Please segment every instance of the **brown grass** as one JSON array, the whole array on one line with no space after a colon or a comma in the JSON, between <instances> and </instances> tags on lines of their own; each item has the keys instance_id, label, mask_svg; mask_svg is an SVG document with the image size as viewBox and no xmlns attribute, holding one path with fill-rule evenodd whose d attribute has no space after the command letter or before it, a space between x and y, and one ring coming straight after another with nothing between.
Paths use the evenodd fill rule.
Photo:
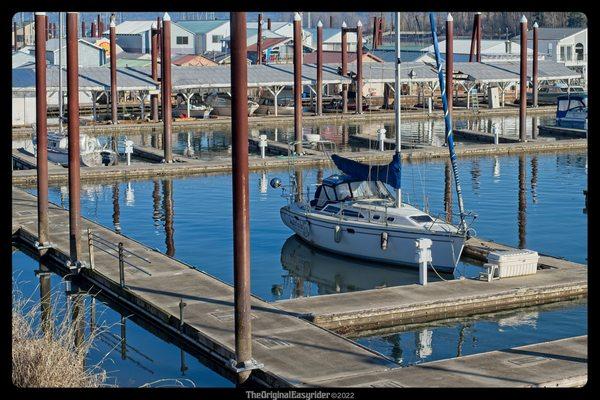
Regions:
<instances>
[{"instance_id":1,"label":"brown grass","mask_svg":"<svg viewBox=\"0 0 600 400\"><path fill-rule=\"evenodd\" d=\"M18 387L101 387L106 378L106 373L96 365L89 367L85 367L85 357L92 345L94 333L87 335L79 346L75 346L76 330L67 312L61 314L65 317L60 321L56 321L48 333L44 332L39 322L40 312L38 303L25 312L25 305L32 302L24 300L13 294L12 322L12 380L14 385ZM58 312L50 318L57 318Z\"/></svg>"}]
</instances>

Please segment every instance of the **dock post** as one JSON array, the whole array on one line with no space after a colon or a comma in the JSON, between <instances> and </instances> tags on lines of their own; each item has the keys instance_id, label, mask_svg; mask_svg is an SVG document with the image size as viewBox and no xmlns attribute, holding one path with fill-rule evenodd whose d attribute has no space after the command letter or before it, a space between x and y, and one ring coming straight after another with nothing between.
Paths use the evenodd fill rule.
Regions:
<instances>
[{"instance_id":1,"label":"dock post","mask_svg":"<svg viewBox=\"0 0 600 400\"><path fill-rule=\"evenodd\" d=\"M46 37L44 27L46 18L45 13L35 13L35 51L36 73L36 135L37 147L36 151L37 177L37 190L38 194L37 199L38 221L38 241L42 247L48 242L48 167L47 144L47 114L46 59Z\"/></svg>"},{"instance_id":2,"label":"dock post","mask_svg":"<svg viewBox=\"0 0 600 400\"><path fill-rule=\"evenodd\" d=\"M91 23L91 37L96 37L97 35L97 31L96 24L93 20Z\"/></svg>"},{"instance_id":3,"label":"dock post","mask_svg":"<svg viewBox=\"0 0 600 400\"><path fill-rule=\"evenodd\" d=\"M151 33L151 70L152 78L158 85L158 29L156 23L153 23ZM158 122L158 94L152 94L151 96L152 122Z\"/></svg>"},{"instance_id":4,"label":"dock post","mask_svg":"<svg viewBox=\"0 0 600 400\"><path fill-rule=\"evenodd\" d=\"M329 21L329 27L332 28L334 27L333 20L333 15L330 14Z\"/></svg>"},{"instance_id":5,"label":"dock post","mask_svg":"<svg viewBox=\"0 0 600 400\"><path fill-rule=\"evenodd\" d=\"M100 14L97 14L97 37L101 37L103 25L102 23Z\"/></svg>"},{"instance_id":6,"label":"dock post","mask_svg":"<svg viewBox=\"0 0 600 400\"><path fill-rule=\"evenodd\" d=\"M93 239L93 235L92 231L89 227L87 230L88 243L89 257L89 267L92 271L94 268L94 252Z\"/></svg>"},{"instance_id":7,"label":"dock post","mask_svg":"<svg viewBox=\"0 0 600 400\"><path fill-rule=\"evenodd\" d=\"M172 124L171 101L171 20L169 14L165 13L163 18L162 35L162 53L161 62L163 79L161 83L163 91L162 102L164 149L164 158L166 163L172 163Z\"/></svg>"},{"instance_id":8,"label":"dock post","mask_svg":"<svg viewBox=\"0 0 600 400\"><path fill-rule=\"evenodd\" d=\"M232 363L232 367L238 372L237 379L238 384L244 384L250 376L252 362L251 311L250 280L250 223L248 169L248 123L247 100L247 73L246 56L247 52L246 31L246 12L230 12L231 28L231 61L232 133L232 180L233 214L234 290L235 359Z\"/></svg>"},{"instance_id":9,"label":"dock post","mask_svg":"<svg viewBox=\"0 0 600 400\"><path fill-rule=\"evenodd\" d=\"M118 113L117 109L118 105L117 78L116 67L116 26L113 13L111 18L110 27L110 49L111 91L111 108L112 124L118 124Z\"/></svg>"},{"instance_id":10,"label":"dock post","mask_svg":"<svg viewBox=\"0 0 600 400\"><path fill-rule=\"evenodd\" d=\"M421 239L416 239L415 244L417 249L416 253L416 260L419 265L419 284L424 286L427 285L427 266L432 260L431 252L430 250L432 243L431 239L423 238L419 238Z\"/></svg>"},{"instance_id":11,"label":"dock post","mask_svg":"<svg viewBox=\"0 0 600 400\"><path fill-rule=\"evenodd\" d=\"M476 16L477 22L477 54L476 58L477 62L481 62L481 51L482 33L481 16L481 12L477 12Z\"/></svg>"},{"instance_id":12,"label":"dock post","mask_svg":"<svg viewBox=\"0 0 600 400\"><path fill-rule=\"evenodd\" d=\"M81 36L82 38L86 37L86 26L85 21L82 20L81 23Z\"/></svg>"},{"instance_id":13,"label":"dock post","mask_svg":"<svg viewBox=\"0 0 600 400\"><path fill-rule=\"evenodd\" d=\"M532 77L532 107L537 108L538 106L538 25L536 21L533 26L533 44ZM532 136L535 131L535 127L533 127Z\"/></svg>"},{"instance_id":14,"label":"dock post","mask_svg":"<svg viewBox=\"0 0 600 400\"><path fill-rule=\"evenodd\" d=\"M319 20L317 24L317 88L317 110L316 114L320 116L322 115L322 107L323 85L322 80L323 58L323 23Z\"/></svg>"},{"instance_id":15,"label":"dock post","mask_svg":"<svg viewBox=\"0 0 600 400\"><path fill-rule=\"evenodd\" d=\"M271 18L268 18L267 21L267 29L270 30L271 30Z\"/></svg>"},{"instance_id":16,"label":"dock post","mask_svg":"<svg viewBox=\"0 0 600 400\"><path fill-rule=\"evenodd\" d=\"M163 195L164 223L165 233L165 237L166 255L172 257L175 255L174 232L173 216L174 214L173 210L172 179L166 179L162 181Z\"/></svg>"},{"instance_id":17,"label":"dock post","mask_svg":"<svg viewBox=\"0 0 600 400\"><path fill-rule=\"evenodd\" d=\"M262 64L262 14L260 13L258 14L257 29L257 57L256 64Z\"/></svg>"},{"instance_id":18,"label":"dock post","mask_svg":"<svg viewBox=\"0 0 600 400\"><path fill-rule=\"evenodd\" d=\"M119 276L120 284L121 288L125 288L124 264L124 257L123 246L124 246L122 242L118 242L118 256Z\"/></svg>"},{"instance_id":19,"label":"dock post","mask_svg":"<svg viewBox=\"0 0 600 400\"><path fill-rule=\"evenodd\" d=\"M356 69L356 87L355 104L356 108L355 113L358 114L363 114L362 105L363 79L362 72L363 67L362 62L362 24L360 20L357 22L356 31L357 38L356 51L357 60Z\"/></svg>"},{"instance_id":20,"label":"dock post","mask_svg":"<svg viewBox=\"0 0 600 400\"><path fill-rule=\"evenodd\" d=\"M521 142L526 142L526 117L527 95L527 18L523 15L520 22L520 88L520 100L519 123L519 138Z\"/></svg>"},{"instance_id":21,"label":"dock post","mask_svg":"<svg viewBox=\"0 0 600 400\"><path fill-rule=\"evenodd\" d=\"M341 60L342 76L346 77L348 72L347 69L347 34L346 30L347 26L345 20L342 24L341 45L342 49L341 50ZM348 90L347 85L343 83L342 86L342 113L347 113L348 109Z\"/></svg>"},{"instance_id":22,"label":"dock post","mask_svg":"<svg viewBox=\"0 0 600 400\"><path fill-rule=\"evenodd\" d=\"M294 72L294 114L295 146L295 151L297 155L301 155L303 151L302 142L302 63L302 40L301 19L300 15L297 11L294 15L294 52L293 56Z\"/></svg>"},{"instance_id":23,"label":"dock post","mask_svg":"<svg viewBox=\"0 0 600 400\"><path fill-rule=\"evenodd\" d=\"M77 36L78 24L78 14L75 12L67 12L67 80L68 102L68 175L69 197L69 221L70 255L71 263L77 263L81 253L80 222L81 218L80 213L80 142L79 119L79 93L78 70L78 40Z\"/></svg>"},{"instance_id":24,"label":"dock post","mask_svg":"<svg viewBox=\"0 0 600 400\"><path fill-rule=\"evenodd\" d=\"M51 277L51 273L46 265L40 261L39 264L39 268L36 274L39 278L40 296L40 305L42 328L44 335L51 338L53 334L53 327L54 325L52 315ZM41 35L46 36L42 29Z\"/></svg>"},{"instance_id":25,"label":"dock post","mask_svg":"<svg viewBox=\"0 0 600 400\"><path fill-rule=\"evenodd\" d=\"M448 13L446 21L446 48L445 52L446 58L446 93L448 109L449 116L452 118L453 114L453 93L454 91L453 76L453 19L452 14ZM445 134L445 143L447 143L447 137Z\"/></svg>"},{"instance_id":26,"label":"dock post","mask_svg":"<svg viewBox=\"0 0 600 400\"><path fill-rule=\"evenodd\" d=\"M372 43L372 50L378 49L377 48L378 43L379 39L379 20L377 16L373 16L373 24Z\"/></svg>"},{"instance_id":27,"label":"dock post","mask_svg":"<svg viewBox=\"0 0 600 400\"><path fill-rule=\"evenodd\" d=\"M13 23L13 39L14 37L13 51L17 51L18 49L17 38L18 34L17 23L16 21L14 22Z\"/></svg>"}]
</instances>

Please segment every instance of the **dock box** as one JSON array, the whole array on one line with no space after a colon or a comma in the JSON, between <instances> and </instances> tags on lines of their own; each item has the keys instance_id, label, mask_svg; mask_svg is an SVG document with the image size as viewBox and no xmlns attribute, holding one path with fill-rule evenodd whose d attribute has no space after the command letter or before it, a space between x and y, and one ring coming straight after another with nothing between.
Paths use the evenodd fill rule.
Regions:
<instances>
[{"instance_id":1,"label":"dock box","mask_svg":"<svg viewBox=\"0 0 600 400\"><path fill-rule=\"evenodd\" d=\"M539 258L538 253L534 251L524 249L522 250L514 250L496 251L488 253L488 263L494 264L498 265L498 277L502 278L516 276L535 274L537 269L537 265Z\"/></svg>"}]
</instances>

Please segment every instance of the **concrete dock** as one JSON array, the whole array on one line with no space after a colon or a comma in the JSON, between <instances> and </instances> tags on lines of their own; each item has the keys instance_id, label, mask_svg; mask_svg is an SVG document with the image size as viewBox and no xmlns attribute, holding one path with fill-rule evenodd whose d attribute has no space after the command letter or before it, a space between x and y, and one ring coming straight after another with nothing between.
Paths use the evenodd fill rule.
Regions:
<instances>
[{"instance_id":1,"label":"concrete dock","mask_svg":"<svg viewBox=\"0 0 600 400\"><path fill-rule=\"evenodd\" d=\"M520 348L401 368L390 359L297 316L297 311L290 312L290 305L283 302L273 304L252 296L253 358L265 365L251 374L255 383L269 387L342 386L523 386L574 385L585 383L587 363L587 342L579 338L566 339L564 344L548 343ZM233 307L233 288L218 279L82 217L81 230L90 229L104 240L114 244L122 242L127 250L144 257L146 262L128 254L126 261L137 266L125 265L125 286L120 285L117 259L111 254L95 251L94 269L82 268L79 276L94 285L106 295L171 333L224 368L234 356ZM550 297L534 293L529 301L533 304L585 295L587 288L586 269L567 262L560 264L544 259L543 264L550 267L529 278L538 278L514 284L509 278L492 283L473 281L441 282L420 288L430 292L425 293L411 286L406 287L405 301L417 301L424 297L469 297L463 284L472 282L468 289L481 299L496 296L495 309L500 309L504 303L511 304L512 298L497 296L498 291L512 291L512 296L544 286L555 289L555 295ZM13 187L12 192L12 226L13 240L31 251L37 238L37 212L35 196ZM69 248L68 235L68 212L52 203L49 208L50 240L55 246L47 254L48 264L66 273ZM373 307L393 301L398 295L384 289L372 291L326 296L321 298L337 299L336 304L342 308L359 303L363 293L378 293L372 301ZM449 306L443 302L429 305L430 313L439 314ZM184 309L183 324L180 328L179 305L182 300L187 304ZM89 253L84 244L81 261L88 261ZM473 303L466 301L463 310L471 309ZM524 366L518 375L513 364ZM530 367L538 363L545 373ZM485 246L486 241L473 246ZM441 380L442 375L452 376ZM478 248L473 253L486 250ZM500 362L489 362L494 358Z\"/></svg>"},{"instance_id":2,"label":"concrete dock","mask_svg":"<svg viewBox=\"0 0 600 400\"><path fill-rule=\"evenodd\" d=\"M205 160L174 156L183 161L170 164L158 163L137 163L128 167L122 162L116 166L87 167L81 168L81 181L98 181L103 179L118 180L137 178L146 178L160 176L186 176L214 172L231 172L231 161L229 157L218 160ZM531 141L520 143L501 143L497 145L483 144L462 145L458 143L455 149L458 157L501 155L524 153L533 153L567 151L587 149L587 139L570 139L554 141ZM448 157L448 151L446 147L425 146L421 148L402 150L402 160L411 161ZM288 168L290 160L286 157L269 157L262 159L257 155L251 155L249 159L249 169L256 171ZM392 159L393 151L363 151L361 152L337 152L340 156L363 162L387 163ZM298 167L304 167L324 165L331 165L331 161L323 152L295 158L294 165ZM34 184L37 178L35 170L13 171L12 178L13 184ZM66 168L49 170L49 183L61 183L67 181L68 173ZM154 151L158 158L161 151Z\"/></svg>"}]
</instances>

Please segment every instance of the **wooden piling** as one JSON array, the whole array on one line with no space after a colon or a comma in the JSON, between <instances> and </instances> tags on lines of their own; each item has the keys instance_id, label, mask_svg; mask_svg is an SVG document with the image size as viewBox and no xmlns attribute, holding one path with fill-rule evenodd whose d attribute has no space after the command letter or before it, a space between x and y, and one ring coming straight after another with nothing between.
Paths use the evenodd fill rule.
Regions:
<instances>
[{"instance_id":1,"label":"wooden piling","mask_svg":"<svg viewBox=\"0 0 600 400\"><path fill-rule=\"evenodd\" d=\"M532 75L532 107L538 107L538 25L536 21L533 26L533 51L532 70L533 68ZM533 128L535 132L535 125Z\"/></svg>"},{"instance_id":2,"label":"wooden piling","mask_svg":"<svg viewBox=\"0 0 600 400\"><path fill-rule=\"evenodd\" d=\"M301 18L299 13L295 13L294 18L294 54L293 58L294 70L294 115L295 147L295 152L299 155L303 153L302 138L302 59L302 41Z\"/></svg>"},{"instance_id":3,"label":"wooden piling","mask_svg":"<svg viewBox=\"0 0 600 400\"><path fill-rule=\"evenodd\" d=\"M38 217L38 233L39 243L43 245L48 242L48 163L47 148L48 144L47 129L47 89L46 72L47 68L46 55L46 34L44 29L46 18L45 13L35 13L35 52L36 74L36 139L37 143L36 150L37 184L38 199L37 203Z\"/></svg>"},{"instance_id":4,"label":"wooden piling","mask_svg":"<svg viewBox=\"0 0 600 400\"><path fill-rule=\"evenodd\" d=\"M342 24L341 36L341 55L342 61L341 59L342 76L346 77L348 73L347 68L347 34L346 29L347 25L346 25L345 20ZM348 108L348 89L346 84L342 84L342 112L347 114Z\"/></svg>"},{"instance_id":5,"label":"wooden piling","mask_svg":"<svg viewBox=\"0 0 600 400\"><path fill-rule=\"evenodd\" d=\"M113 124L118 124L118 110L117 112L118 102L117 77L116 69L117 67L116 60L117 56L116 51L116 26L113 15L111 19L110 26L110 57L111 97L111 115Z\"/></svg>"},{"instance_id":6,"label":"wooden piling","mask_svg":"<svg viewBox=\"0 0 600 400\"><path fill-rule=\"evenodd\" d=\"M519 125L519 137L522 142L526 141L526 117L527 95L527 19L523 14L520 24L520 29L521 33L520 40L520 98Z\"/></svg>"},{"instance_id":7,"label":"wooden piling","mask_svg":"<svg viewBox=\"0 0 600 400\"><path fill-rule=\"evenodd\" d=\"M162 55L161 59L162 71L162 80L161 84L162 88L162 104L163 124L164 158L166 163L172 163L172 129L171 82L171 20L169 15L165 12L162 25Z\"/></svg>"},{"instance_id":8,"label":"wooden piling","mask_svg":"<svg viewBox=\"0 0 600 400\"><path fill-rule=\"evenodd\" d=\"M316 89L317 95L317 107L316 114L320 116L322 115L322 95L323 85L322 81L323 59L323 23L319 20L317 24L317 85Z\"/></svg>"},{"instance_id":9,"label":"wooden piling","mask_svg":"<svg viewBox=\"0 0 600 400\"><path fill-rule=\"evenodd\" d=\"M357 38L356 51L357 60L356 69L356 94L355 98L356 114L363 114L362 105L363 79L362 50L362 24L359 19L357 24L356 31Z\"/></svg>"}]
</instances>

